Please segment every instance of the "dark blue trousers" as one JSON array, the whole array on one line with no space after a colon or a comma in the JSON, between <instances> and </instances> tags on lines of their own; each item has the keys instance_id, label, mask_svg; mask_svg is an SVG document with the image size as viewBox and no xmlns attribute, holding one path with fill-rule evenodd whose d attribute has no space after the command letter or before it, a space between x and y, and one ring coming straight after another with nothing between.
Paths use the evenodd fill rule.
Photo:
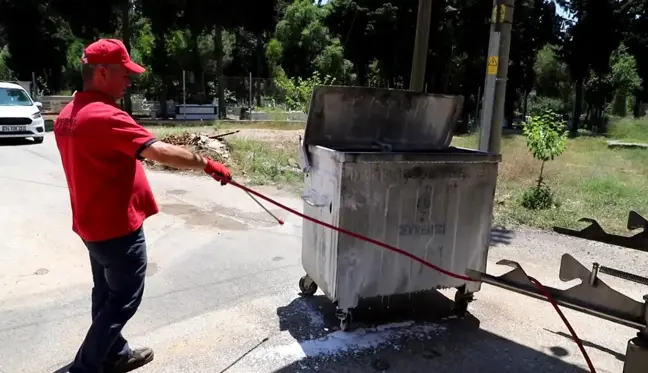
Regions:
<instances>
[{"instance_id":1,"label":"dark blue trousers","mask_svg":"<svg viewBox=\"0 0 648 373\"><path fill-rule=\"evenodd\" d=\"M147 262L146 242L143 227L125 236L100 242L84 242L89 252L94 284L92 291L92 323L68 373L102 373L104 364L116 361L122 356L130 354L130 347L121 332L125 325L137 311L143 296Z\"/></svg>"}]
</instances>

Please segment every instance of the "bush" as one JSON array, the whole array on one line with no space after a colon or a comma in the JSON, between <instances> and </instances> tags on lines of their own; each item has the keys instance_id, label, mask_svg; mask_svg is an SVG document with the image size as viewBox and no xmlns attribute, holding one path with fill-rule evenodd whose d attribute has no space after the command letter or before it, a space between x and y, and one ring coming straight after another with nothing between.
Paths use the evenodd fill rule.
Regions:
<instances>
[{"instance_id":1,"label":"bush","mask_svg":"<svg viewBox=\"0 0 648 373\"><path fill-rule=\"evenodd\" d=\"M318 72L313 73L312 77L303 80L301 77L293 78L289 78L281 68L275 70L275 78L274 83L279 93L280 99L285 102L290 110L299 110L305 112L307 112L312 92L314 87L320 85L328 85L333 83L334 79L329 76L321 77Z\"/></svg>"},{"instance_id":2,"label":"bush","mask_svg":"<svg viewBox=\"0 0 648 373\"><path fill-rule=\"evenodd\" d=\"M525 190L522 195L520 200L522 206L530 210L544 210L549 209L553 207L555 203L554 194L548 185L541 181L540 184L532 188Z\"/></svg>"}]
</instances>

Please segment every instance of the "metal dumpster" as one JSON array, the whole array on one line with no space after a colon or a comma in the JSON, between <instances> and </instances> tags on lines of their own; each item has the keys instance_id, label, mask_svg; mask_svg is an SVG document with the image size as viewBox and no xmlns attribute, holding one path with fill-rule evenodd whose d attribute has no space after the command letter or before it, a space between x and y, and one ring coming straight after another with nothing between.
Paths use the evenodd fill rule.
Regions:
<instances>
[{"instance_id":1,"label":"metal dumpster","mask_svg":"<svg viewBox=\"0 0 648 373\"><path fill-rule=\"evenodd\" d=\"M486 266L494 196L500 156L468 149L449 147L455 123L461 109L462 97L435 95L398 90L329 86L314 88L305 134L301 142L302 166L305 172L304 213L322 221L400 248L454 273L463 274L467 268L485 272ZM312 295L320 288L337 306L342 329L347 330L350 313L360 299L404 294L449 287L458 288L455 300L466 308L472 294L480 289L480 283L472 282L467 283L436 272L406 257L308 221L303 221L302 264L306 274L298 283L303 295Z\"/></svg>"}]
</instances>

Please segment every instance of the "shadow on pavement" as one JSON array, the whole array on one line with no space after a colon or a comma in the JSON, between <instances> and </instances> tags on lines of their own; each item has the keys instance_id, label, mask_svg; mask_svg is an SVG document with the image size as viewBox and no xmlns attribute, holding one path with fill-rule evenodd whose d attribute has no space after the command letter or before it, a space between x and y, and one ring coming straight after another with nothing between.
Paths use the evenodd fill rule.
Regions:
<instances>
[{"instance_id":1,"label":"shadow on pavement","mask_svg":"<svg viewBox=\"0 0 648 373\"><path fill-rule=\"evenodd\" d=\"M491 228L490 235L490 246L505 245L509 245L515 236L515 233L511 230L505 228L505 227L497 225Z\"/></svg>"},{"instance_id":2,"label":"shadow on pavement","mask_svg":"<svg viewBox=\"0 0 648 373\"><path fill-rule=\"evenodd\" d=\"M583 346L592 348L604 352L613 356L620 361L625 361L625 355L616 351L592 342L585 340L581 339ZM572 335L562 332L558 331L554 331L547 329L543 329L546 331L563 337L572 341L573 341Z\"/></svg>"},{"instance_id":3,"label":"shadow on pavement","mask_svg":"<svg viewBox=\"0 0 648 373\"><path fill-rule=\"evenodd\" d=\"M33 140L29 139L21 138L7 138L3 139L0 139L0 147L5 146L19 146L32 145L36 144Z\"/></svg>"},{"instance_id":4,"label":"shadow on pavement","mask_svg":"<svg viewBox=\"0 0 648 373\"><path fill-rule=\"evenodd\" d=\"M565 362L556 357L527 347L479 328L480 321L470 314L460 317L452 314L453 302L441 293L435 291L400 297L387 297L362 302L355 311L350 332L339 331L339 322L335 315L335 306L324 295L296 299L288 305L277 309L280 322L280 330L289 332L299 345L305 357L273 373L322 372L341 373L374 372L422 373L426 372L469 373L533 372L588 373L584 369ZM546 352L551 353L549 345Z\"/></svg>"}]
</instances>

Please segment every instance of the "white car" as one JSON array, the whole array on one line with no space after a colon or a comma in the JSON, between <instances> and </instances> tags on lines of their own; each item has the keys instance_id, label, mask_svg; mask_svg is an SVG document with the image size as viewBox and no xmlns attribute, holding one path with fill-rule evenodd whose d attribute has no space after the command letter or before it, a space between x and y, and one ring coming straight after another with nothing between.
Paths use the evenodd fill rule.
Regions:
<instances>
[{"instance_id":1,"label":"white car","mask_svg":"<svg viewBox=\"0 0 648 373\"><path fill-rule=\"evenodd\" d=\"M42 143L45 135L45 122L40 110L43 105L39 102L34 102L27 91L21 86L17 84L4 82L0 82L0 139L7 138L33 138L35 143Z\"/></svg>"}]
</instances>

